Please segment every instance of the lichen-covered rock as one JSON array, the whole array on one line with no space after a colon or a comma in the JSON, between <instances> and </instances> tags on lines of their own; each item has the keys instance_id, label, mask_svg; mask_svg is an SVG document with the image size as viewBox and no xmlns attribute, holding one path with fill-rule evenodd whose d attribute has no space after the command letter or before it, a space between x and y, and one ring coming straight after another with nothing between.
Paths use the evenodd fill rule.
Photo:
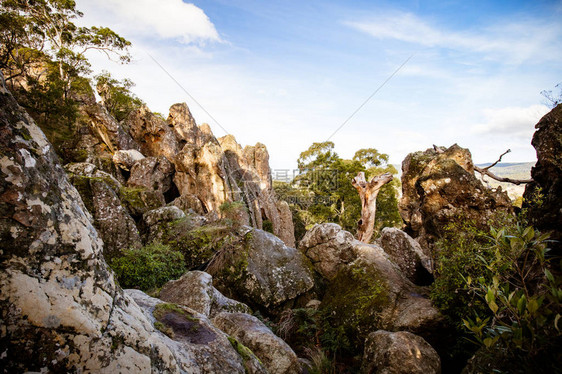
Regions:
<instances>
[{"instance_id":1,"label":"lichen-covered rock","mask_svg":"<svg viewBox=\"0 0 562 374\"><path fill-rule=\"evenodd\" d=\"M117 192L121 187L119 182L110 175L97 169L94 165L85 163L67 165L69 178L80 194L88 210L93 216L93 223L104 243L104 255L107 261L120 254L122 250L130 248L137 248L141 246L141 239L135 222L123 206Z\"/></svg>"},{"instance_id":2,"label":"lichen-covered rock","mask_svg":"<svg viewBox=\"0 0 562 374\"><path fill-rule=\"evenodd\" d=\"M487 188L476 178L470 152L466 149L462 148L455 144L448 149L440 148L432 148L422 152L410 153L402 163L402 195L399 205L399 209L406 226L405 231L419 242L424 247L431 248L436 239L440 236L449 223L470 220L478 226L484 228L492 215L499 211L511 213L512 209L511 203L506 193L499 188L495 191Z\"/></svg>"},{"instance_id":3,"label":"lichen-covered rock","mask_svg":"<svg viewBox=\"0 0 562 374\"><path fill-rule=\"evenodd\" d=\"M220 329L233 337L252 350L252 351L261 361L270 374L301 374L300 364L296 355L292 349L280 338L275 335L271 330L255 317L244 313L234 313L222 312L213 318L213 323Z\"/></svg>"},{"instance_id":4,"label":"lichen-covered rock","mask_svg":"<svg viewBox=\"0 0 562 374\"><path fill-rule=\"evenodd\" d=\"M534 182L527 185L524 195L525 206L528 210L528 216L531 224L539 230L552 232L551 239L555 240L549 244L555 250L557 255L562 254L562 106L560 104L542 118L535 127L537 130L533 136L532 143L536 150L537 156L537 163L532 169L531 174Z\"/></svg>"},{"instance_id":5,"label":"lichen-covered rock","mask_svg":"<svg viewBox=\"0 0 562 374\"><path fill-rule=\"evenodd\" d=\"M354 238L352 234L344 230L338 225L334 223L316 224L312 229L307 232L299 244L299 248L312 262L316 271L325 278L329 280L333 279L341 268L355 259L356 255L353 249Z\"/></svg>"},{"instance_id":6,"label":"lichen-covered rock","mask_svg":"<svg viewBox=\"0 0 562 374\"><path fill-rule=\"evenodd\" d=\"M119 150L114 153L112 157L113 162L124 170L129 171L131 167L135 164L135 162L139 161L145 158L143 154L138 151L134 149L130 149L128 150Z\"/></svg>"},{"instance_id":7,"label":"lichen-covered rock","mask_svg":"<svg viewBox=\"0 0 562 374\"><path fill-rule=\"evenodd\" d=\"M288 247L277 237L267 232L245 226L237 235L239 239L225 242L219 253L205 270L213 276L217 289L227 296L243 302L251 306L273 309L296 298L312 289L314 285L313 276L308 259L300 252L293 248Z\"/></svg>"},{"instance_id":8,"label":"lichen-covered rock","mask_svg":"<svg viewBox=\"0 0 562 374\"><path fill-rule=\"evenodd\" d=\"M236 312L251 313L250 308L244 304L228 298L222 295L212 284L212 275L201 271L191 271L184 274L180 279L170 281L163 286L159 294L159 298L164 301L186 306L208 317L213 317L219 313L224 311L229 312Z\"/></svg>"},{"instance_id":9,"label":"lichen-covered rock","mask_svg":"<svg viewBox=\"0 0 562 374\"><path fill-rule=\"evenodd\" d=\"M441 369L440 358L436 351L422 338L411 333L402 331L396 332L391 332L380 330L370 334L366 340L362 364L361 372L367 374L441 374Z\"/></svg>"},{"instance_id":10,"label":"lichen-covered rock","mask_svg":"<svg viewBox=\"0 0 562 374\"><path fill-rule=\"evenodd\" d=\"M150 190L156 191L161 197L163 205L165 201L165 195L172 187L172 179L174 171L174 167L172 163L170 163L166 157L160 156L158 157L150 157L144 158L134 163L130 170L130 176L127 182L128 187L144 187Z\"/></svg>"},{"instance_id":11,"label":"lichen-covered rock","mask_svg":"<svg viewBox=\"0 0 562 374\"><path fill-rule=\"evenodd\" d=\"M387 228L382 229L379 237L376 242L390 257L393 262L398 265L400 269L407 278L415 284L422 285L429 285L433 280L433 266L431 258L425 253L420 245L416 241L403 231L396 228Z\"/></svg>"},{"instance_id":12,"label":"lichen-covered rock","mask_svg":"<svg viewBox=\"0 0 562 374\"><path fill-rule=\"evenodd\" d=\"M0 81L0 232L2 243L0 255L0 315L2 327L0 331L0 366L7 372L77 372L124 373L179 372L176 360L170 349L154 333L154 329L135 303L118 288L102 256L103 244L91 223L89 215L77 191L69 182L64 171L46 138L30 117L20 108L6 88L2 77Z\"/></svg>"}]
</instances>

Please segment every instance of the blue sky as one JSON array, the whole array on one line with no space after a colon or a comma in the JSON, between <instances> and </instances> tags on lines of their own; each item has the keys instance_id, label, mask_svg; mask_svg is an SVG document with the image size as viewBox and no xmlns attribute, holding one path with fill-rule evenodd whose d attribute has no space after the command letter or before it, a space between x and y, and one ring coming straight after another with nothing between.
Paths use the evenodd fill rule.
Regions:
<instances>
[{"instance_id":1,"label":"blue sky","mask_svg":"<svg viewBox=\"0 0 562 374\"><path fill-rule=\"evenodd\" d=\"M269 148L272 169L293 169L298 155L314 142L324 141L411 55L409 62L331 139L341 157L351 157L359 148L375 148L390 155L392 163L401 163L407 153L425 149L435 144L448 146L455 143L470 149L476 162L492 161L509 147L513 152L503 160L510 162L533 161L536 155L530 143L534 125L548 110L540 93L562 81L562 1L557 1L299 1L267 1L217 0L186 2L179 0L77 0L77 7L85 13L82 24L109 26L132 42L133 63L123 66L109 62L99 55L90 55L95 71L109 70L118 78L130 77L136 84L134 90L152 109L166 115L170 104L186 101L198 123L208 122L218 137L231 132L243 146L261 141ZM211 115L217 123L203 110L147 55L158 61Z\"/></svg>"}]
</instances>

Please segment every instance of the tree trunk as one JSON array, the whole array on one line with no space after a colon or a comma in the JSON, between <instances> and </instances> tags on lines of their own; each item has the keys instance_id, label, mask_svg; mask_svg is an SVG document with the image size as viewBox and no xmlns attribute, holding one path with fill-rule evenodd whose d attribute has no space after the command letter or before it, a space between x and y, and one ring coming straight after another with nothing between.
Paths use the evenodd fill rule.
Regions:
<instances>
[{"instance_id":1,"label":"tree trunk","mask_svg":"<svg viewBox=\"0 0 562 374\"><path fill-rule=\"evenodd\" d=\"M386 173L373 177L370 182L366 181L364 172L360 172L352 181L352 185L358 190L362 205L361 218L358 223L356 238L362 242L369 243L372 237L374 230L376 211L376 199L381 187L390 182L393 178L392 174Z\"/></svg>"}]
</instances>

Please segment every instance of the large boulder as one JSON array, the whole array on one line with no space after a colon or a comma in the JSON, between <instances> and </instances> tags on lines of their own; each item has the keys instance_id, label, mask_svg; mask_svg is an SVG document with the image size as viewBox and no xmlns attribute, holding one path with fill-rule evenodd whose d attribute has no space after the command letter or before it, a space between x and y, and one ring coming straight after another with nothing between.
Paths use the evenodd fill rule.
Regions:
<instances>
[{"instance_id":1,"label":"large boulder","mask_svg":"<svg viewBox=\"0 0 562 374\"><path fill-rule=\"evenodd\" d=\"M446 227L452 223L466 221L473 221L478 227L485 228L489 219L500 210L511 214L513 210L509 197L500 188L492 190L484 186L474 175L474 168L469 150L462 148L455 144L447 149L438 147L428 149L423 152L410 153L402 163L402 195L399 205L400 213L405 224L405 231L424 246L430 248Z\"/></svg>"},{"instance_id":2,"label":"large boulder","mask_svg":"<svg viewBox=\"0 0 562 374\"><path fill-rule=\"evenodd\" d=\"M441 374L441 369L440 358L436 351L422 338L411 333L402 331L398 332L391 332L380 330L369 334L366 340L362 364L361 372L365 374Z\"/></svg>"},{"instance_id":3,"label":"large boulder","mask_svg":"<svg viewBox=\"0 0 562 374\"><path fill-rule=\"evenodd\" d=\"M93 216L93 224L104 243L104 255L107 261L120 254L124 249L141 247L141 238L135 222L123 206L119 196L121 184L110 175L98 169L94 165L86 163L75 163L66 166L71 182L77 189L88 210Z\"/></svg>"},{"instance_id":4,"label":"large boulder","mask_svg":"<svg viewBox=\"0 0 562 374\"><path fill-rule=\"evenodd\" d=\"M91 223L89 215L76 189L72 186L45 136L32 120L17 104L6 88L2 77L0 81L0 233L2 240L2 250L0 256L0 315L2 328L0 332L0 366L7 372L76 372L124 373L179 372L176 360L168 346L154 334L155 330L132 299L125 295L116 284L102 256L103 244Z\"/></svg>"},{"instance_id":5,"label":"large boulder","mask_svg":"<svg viewBox=\"0 0 562 374\"><path fill-rule=\"evenodd\" d=\"M255 317L244 313L234 313L222 312L213 318L213 323L219 328L233 337L252 350L253 353L259 358L270 374L300 374L302 371L297 357L293 350L280 338L275 335L271 330Z\"/></svg>"},{"instance_id":6,"label":"large boulder","mask_svg":"<svg viewBox=\"0 0 562 374\"><path fill-rule=\"evenodd\" d=\"M320 308L327 312L333 325L343 327L354 339L361 341L371 332L379 329L394 330L407 330L430 338L444 323L443 317L424 294L426 290L415 285L406 278L398 266L392 262L390 256L379 246L362 243L333 223L326 223L314 227L301 241L301 248L312 261L315 269L327 282L325 293ZM329 260L324 261L323 255Z\"/></svg>"},{"instance_id":7,"label":"large boulder","mask_svg":"<svg viewBox=\"0 0 562 374\"><path fill-rule=\"evenodd\" d=\"M403 231L396 228L391 228L387 227L382 230L379 237L375 242L389 255L391 260L396 264L407 278L414 283L420 285L429 285L433 280L433 265L429 253L425 253L421 246L416 241Z\"/></svg>"},{"instance_id":8,"label":"large boulder","mask_svg":"<svg viewBox=\"0 0 562 374\"><path fill-rule=\"evenodd\" d=\"M171 349L182 372L191 373L240 373L267 374L267 371L251 351L238 346L237 342L218 328L204 315L194 310L184 306L164 302L158 299L149 296L138 290L126 290L127 294L140 306L146 317L160 330L154 334L164 341Z\"/></svg>"},{"instance_id":9,"label":"large boulder","mask_svg":"<svg viewBox=\"0 0 562 374\"><path fill-rule=\"evenodd\" d=\"M355 239L352 234L344 230L338 225L334 223L317 224L308 231L299 243L299 248L311 261L316 271L323 277L329 280L333 279L341 268L357 258L353 245Z\"/></svg>"},{"instance_id":10,"label":"large boulder","mask_svg":"<svg viewBox=\"0 0 562 374\"><path fill-rule=\"evenodd\" d=\"M535 126L536 130L531 143L536 148L537 162L530 172L534 182L527 185L524 195L524 201L528 211L528 217L531 224L540 230L552 232L551 239L556 240L550 243L551 248L555 249L559 256L562 252L562 105L560 104L541 119Z\"/></svg>"},{"instance_id":11,"label":"large boulder","mask_svg":"<svg viewBox=\"0 0 562 374\"><path fill-rule=\"evenodd\" d=\"M244 304L228 298L221 294L212 284L212 275L201 271L191 271L184 274L180 279L170 281L163 286L159 294L159 298L164 301L181 305L188 307L206 316L211 318L224 311L229 312L240 312L249 313L251 312L248 306Z\"/></svg>"},{"instance_id":12,"label":"large boulder","mask_svg":"<svg viewBox=\"0 0 562 374\"><path fill-rule=\"evenodd\" d=\"M271 310L293 301L298 297L305 294L312 289L314 285L313 276L308 259L300 252L293 248L286 246L279 238L265 231L243 226L236 235L239 239L233 238L225 243L206 270L213 276L217 289L227 296L243 302L253 307Z\"/></svg>"},{"instance_id":13,"label":"large boulder","mask_svg":"<svg viewBox=\"0 0 562 374\"><path fill-rule=\"evenodd\" d=\"M138 151L134 149L128 150L119 150L114 153L112 157L113 162L117 165L124 170L129 171L132 166L133 166L135 162L139 161L145 158L143 154Z\"/></svg>"}]
</instances>

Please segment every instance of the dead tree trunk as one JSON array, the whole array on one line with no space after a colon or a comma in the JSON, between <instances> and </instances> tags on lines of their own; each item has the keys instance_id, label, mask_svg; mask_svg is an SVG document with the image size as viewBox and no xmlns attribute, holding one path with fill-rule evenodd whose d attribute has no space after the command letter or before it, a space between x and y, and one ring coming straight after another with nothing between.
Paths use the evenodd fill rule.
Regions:
<instances>
[{"instance_id":1,"label":"dead tree trunk","mask_svg":"<svg viewBox=\"0 0 562 374\"><path fill-rule=\"evenodd\" d=\"M358 190L362 205L361 218L358 223L356 238L365 243L369 243L374 231L374 227L376 212L376 199L381 187L390 182L393 178L392 173L386 173L373 177L370 182L367 183L364 172L360 172L352 181L352 185Z\"/></svg>"}]
</instances>

